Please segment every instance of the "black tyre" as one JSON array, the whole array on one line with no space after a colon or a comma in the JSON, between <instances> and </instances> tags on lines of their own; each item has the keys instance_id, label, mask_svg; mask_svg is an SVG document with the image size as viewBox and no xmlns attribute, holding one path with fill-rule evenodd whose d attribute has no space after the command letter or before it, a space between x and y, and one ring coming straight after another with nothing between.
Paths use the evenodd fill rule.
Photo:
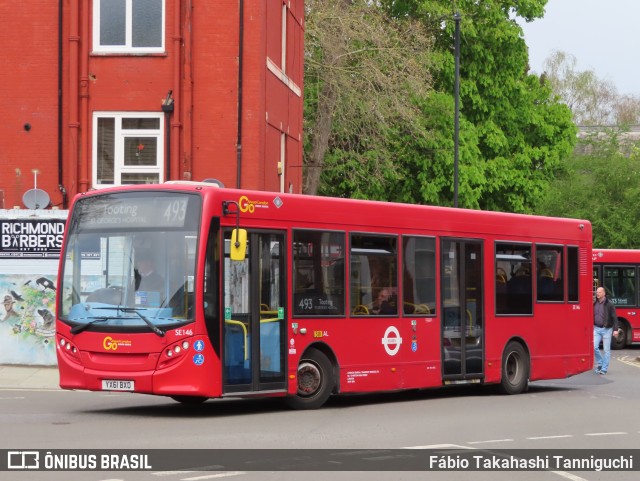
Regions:
<instances>
[{"instance_id":1,"label":"black tyre","mask_svg":"<svg viewBox=\"0 0 640 481\"><path fill-rule=\"evenodd\" d=\"M625 322L619 321L618 326L620 330L620 334L617 336L612 336L611 345L611 349L616 350L620 350L625 348L627 344L627 337L628 327Z\"/></svg>"},{"instance_id":2,"label":"black tyre","mask_svg":"<svg viewBox=\"0 0 640 481\"><path fill-rule=\"evenodd\" d=\"M200 396L187 396L181 395L179 396L171 396L172 399L180 403L190 405L195 405L200 404L208 400L208 397Z\"/></svg>"},{"instance_id":3,"label":"black tyre","mask_svg":"<svg viewBox=\"0 0 640 481\"><path fill-rule=\"evenodd\" d=\"M530 368L530 362L528 354L522 345L518 342L512 341L507 346L504 352L502 362L502 376L500 388L503 393L508 394L518 394L526 391L528 387Z\"/></svg>"},{"instance_id":4,"label":"black tyre","mask_svg":"<svg viewBox=\"0 0 640 481\"><path fill-rule=\"evenodd\" d=\"M332 364L329 360L322 352L315 350L309 350L300 361L297 371L297 395L287 396L286 401L287 405L294 409L316 409L320 407L327 401L333 390L335 383Z\"/></svg>"}]
</instances>

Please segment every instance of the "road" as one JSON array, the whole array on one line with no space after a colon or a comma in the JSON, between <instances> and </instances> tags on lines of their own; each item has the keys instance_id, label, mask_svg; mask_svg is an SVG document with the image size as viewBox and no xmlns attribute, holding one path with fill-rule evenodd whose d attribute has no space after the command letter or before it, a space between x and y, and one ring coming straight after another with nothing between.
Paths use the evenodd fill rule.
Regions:
<instances>
[{"instance_id":1,"label":"road","mask_svg":"<svg viewBox=\"0 0 640 481\"><path fill-rule=\"evenodd\" d=\"M331 399L325 407L316 411L290 411L278 400L214 400L195 407L180 405L169 399L144 395L78 392L55 390L0 390L0 424L5 435L0 439L0 449L96 449L167 449L167 458L194 449L382 449L427 448L455 452L499 453L513 449L632 449L640 447L640 368L639 347L614 352L610 374L601 376L588 372L570 379L532 383L528 393L515 396L504 396L489 388L466 387L405 393L351 396ZM619 471L609 472L563 470L512 472L479 471L471 472L458 471L430 472L372 470L351 472L306 471L302 460L300 471L197 471L189 470L129 472L0 472L0 479L22 480L155 481L198 481L227 478L233 481L306 480L396 480L503 480L583 481L611 480L622 481L637 479L638 472Z\"/></svg>"}]
</instances>

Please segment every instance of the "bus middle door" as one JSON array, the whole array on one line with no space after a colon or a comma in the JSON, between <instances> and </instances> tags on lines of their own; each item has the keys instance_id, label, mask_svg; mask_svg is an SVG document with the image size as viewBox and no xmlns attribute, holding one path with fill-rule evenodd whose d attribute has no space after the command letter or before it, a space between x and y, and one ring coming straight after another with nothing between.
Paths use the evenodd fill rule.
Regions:
<instances>
[{"instance_id":1,"label":"bus middle door","mask_svg":"<svg viewBox=\"0 0 640 481\"><path fill-rule=\"evenodd\" d=\"M246 255L244 261L232 261L225 250L223 286L224 300L223 307L224 319L223 342L224 394L285 389L286 357L286 331L285 312L286 298L285 235L281 232L248 230ZM225 246L230 244L231 230L225 232Z\"/></svg>"},{"instance_id":2,"label":"bus middle door","mask_svg":"<svg viewBox=\"0 0 640 481\"><path fill-rule=\"evenodd\" d=\"M442 352L443 378L445 382L478 379L483 377L484 344L483 271L482 249L483 245L481 240L443 238L441 242L441 260Z\"/></svg>"}]
</instances>

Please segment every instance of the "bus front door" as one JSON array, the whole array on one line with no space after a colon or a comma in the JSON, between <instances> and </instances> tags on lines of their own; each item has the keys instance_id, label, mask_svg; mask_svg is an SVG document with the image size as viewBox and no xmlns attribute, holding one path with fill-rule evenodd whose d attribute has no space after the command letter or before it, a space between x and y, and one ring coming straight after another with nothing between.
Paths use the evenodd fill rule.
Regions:
<instances>
[{"instance_id":1,"label":"bus front door","mask_svg":"<svg viewBox=\"0 0 640 481\"><path fill-rule=\"evenodd\" d=\"M443 238L441 242L441 323L443 380L447 383L458 381L481 379L483 375L484 343L483 272L482 256L483 242L478 240Z\"/></svg>"},{"instance_id":2,"label":"bus front door","mask_svg":"<svg viewBox=\"0 0 640 481\"><path fill-rule=\"evenodd\" d=\"M249 231L246 254L243 261L230 260L229 253L231 231L225 232L225 254L223 280L224 303L223 307L224 321L222 350L224 374L224 394L272 390L276 391L285 389L286 360L285 356L286 340L285 303L286 273L285 258L286 254L284 233L268 231Z\"/></svg>"}]
</instances>

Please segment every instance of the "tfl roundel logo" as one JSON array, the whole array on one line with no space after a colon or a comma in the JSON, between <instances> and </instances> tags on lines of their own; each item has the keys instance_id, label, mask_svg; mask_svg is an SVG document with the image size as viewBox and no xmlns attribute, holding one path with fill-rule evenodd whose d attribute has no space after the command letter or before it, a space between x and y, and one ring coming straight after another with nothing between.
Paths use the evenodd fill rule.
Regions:
<instances>
[{"instance_id":1,"label":"tfl roundel logo","mask_svg":"<svg viewBox=\"0 0 640 481\"><path fill-rule=\"evenodd\" d=\"M395 326L389 326L386 330L383 338L382 339L382 343L386 352L391 356L393 356L397 354L399 350L402 343L402 339L398 330Z\"/></svg>"}]
</instances>

